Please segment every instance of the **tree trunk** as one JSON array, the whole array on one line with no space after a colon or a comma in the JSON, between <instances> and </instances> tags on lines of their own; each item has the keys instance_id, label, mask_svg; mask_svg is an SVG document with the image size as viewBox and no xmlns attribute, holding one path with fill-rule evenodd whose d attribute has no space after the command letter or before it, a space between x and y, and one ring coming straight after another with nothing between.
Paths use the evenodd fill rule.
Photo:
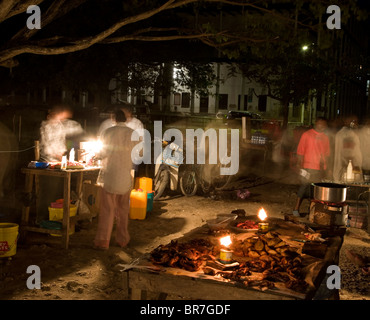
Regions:
<instances>
[{"instance_id":1,"label":"tree trunk","mask_svg":"<svg viewBox=\"0 0 370 320\"><path fill-rule=\"evenodd\" d=\"M283 119L282 130L283 130L287 129L288 125L289 115L289 101L287 100L281 102L283 111Z\"/></svg>"},{"instance_id":2,"label":"tree trunk","mask_svg":"<svg viewBox=\"0 0 370 320\"><path fill-rule=\"evenodd\" d=\"M190 109L191 116L192 115L194 114L195 96L195 90L193 89L192 88L191 93Z\"/></svg>"}]
</instances>

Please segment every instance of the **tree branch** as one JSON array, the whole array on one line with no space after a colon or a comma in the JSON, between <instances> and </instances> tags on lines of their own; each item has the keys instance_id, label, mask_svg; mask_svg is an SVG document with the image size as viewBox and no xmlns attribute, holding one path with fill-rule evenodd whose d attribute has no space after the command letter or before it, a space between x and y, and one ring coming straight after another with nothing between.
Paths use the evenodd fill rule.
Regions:
<instances>
[{"instance_id":1,"label":"tree branch","mask_svg":"<svg viewBox=\"0 0 370 320\"><path fill-rule=\"evenodd\" d=\"M94 36L88 37L77 41L72 45L57 47L48 48L35 46L36 45L25 45L6 49L0 52L0 65L4 65L5 62L23 53L29 53L45 55L54 55L74 52L89 48L91 46L103 40L124 26L133 23L143 20L147 19L162 11L170 9L168 7L176 1L174 0L169 0L163 5L159 7L122 20L116 23L104 31ZM186 0L183 2L193 2L196 0Z\"/></svg>"},{"instance_id":2,"label":"tree branch","mask_svg":"<svg viewBox=\"0 0 370 320\"><path fill-rule=\"evenodd\" d=\"M51 5L43 15L42 24L42 28L45 28L48 24L52 22L57 18L62 16L86 2L88 0L75 0L67 2L69 0L59 0L52 3ZM29 29L25 27L18 32L18 33L14 35L10 41L10 45L16 42L29 40L33 36L40 30L38 29Z\"/></svg>"},{"instance_id":3,"label":"tree branch","mask_svg":"<svg viewBox=\"0 0 370 320\"><path fill-rule=\"evenodd\" d=\"M123 27L147 19L156 15L161 12L194 3L199 2L199 0L168 0L162 5L158 7L121 20L117 22L105 30L95 35L70 42L70 44L56 46L55 41L58 37L54 37L54 42L55 46L51 47L41 46L29 43L22 45L9 44L0 53L0 65L9 64L9 60L23 53L27 53L45 55L56 55L74 52L86 49L97 43L114 43L131 40L152 41L161 41L165 39L161 37L129 36L125 36L107 39L110 36ZM2 18L6 19L22 10L26 10L27 5L31 3L38 4L44 0L30 0L20 4L20 0L3 0L0 4L0 8L5 8L5 4L10 3L3 12ZM256 5L255 2L249 1L209 0L204 0L204 2L211 3L220 3L237 6L247 6L263 12L272 14L276 17L295 23L295 20L286 17L271 10ZM48 16L43 22L47 24L55 20L55 18L63 15L87 0L76 0L76 4L72 5L65 9L60 13L57 9L61 9L66 0L60 0L55 2L49 7ZM166 36L165 40L190 39L199 38L206 43L208 34L197 34L193 35L182 35ZM36 31L19 33L14 36L14 40L22 37L29 40ZM245 38L246 41L261 42L267 40L261 39ZM228 43L220 44L220 46L229 45L238 41L234 40ZM300 24L306 27L311 27L311 26ZM44 44L48 41L44 41Z\"/></svg>"},{"instance_id":4,"label":"tree branch","mask_svg":"<svg viewBox=\"0 0 370 320\"><path fill-rule=\"evenodd\" d=\"M0 23L14 16L24 12L27 10L28 6L33 5L37 5L41 4L44 0L2 0L0 3Z\"/></svg>"}]
</instances>

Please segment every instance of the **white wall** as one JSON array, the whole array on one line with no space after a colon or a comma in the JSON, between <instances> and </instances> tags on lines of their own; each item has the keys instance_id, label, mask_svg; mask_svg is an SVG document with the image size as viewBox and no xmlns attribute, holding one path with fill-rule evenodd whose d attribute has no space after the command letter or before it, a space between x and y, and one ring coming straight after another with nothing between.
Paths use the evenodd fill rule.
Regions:
<instances>
[{"instance_id":1,"label":"white wall","mask_svg":"<svg viewBox=\"0 0 370 320\"><path fill-rule=\"evenodd\" d=\"M263 116L268 117L278 118L279 114L279 102L268 97L267 100L266 113L263 113L258 110L258 98L256 95L264 94L267 92L261 86L256 83L252 83L247 79L242 77L240 73L233 77L228 74L228 64L220 64L220 79L219 94L228 94L228 108L219 110L226 113L229 110L238 110L238 99L239 95L249 95L252 88L255 93L253 93L251 102L247 101L247 111L260 112ZM216 106L216 85L210 90L212 94L209 96L208 109L208 114L216 114L215 104ZM190 112L190 107L182 107L182 104L174 106L174 94L171 94L170 101L170 110L174 112L183 112L185 113ZM194 109L194 113L200 113L200 101L199 97L195 97ZM179 93L186 92L191 92L182 87ZM241 99L240 111L245 109ZM217 74L217 65L215 62L214 67L215 74Z\"/></svg>"}]
</instances>

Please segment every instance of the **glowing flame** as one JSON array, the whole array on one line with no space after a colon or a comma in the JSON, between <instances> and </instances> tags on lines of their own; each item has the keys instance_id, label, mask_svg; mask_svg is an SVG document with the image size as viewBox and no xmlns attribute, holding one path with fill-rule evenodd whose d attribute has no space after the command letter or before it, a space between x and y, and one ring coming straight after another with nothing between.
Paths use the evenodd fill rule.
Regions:
<instances>
[{"instance_id":1,"label":"glowing flame","mask_svg":"<svg viewBox=\"0 0 370 320\"><path fill-rule=\"evenodd\" d=\"M262 208L261 208L258 213L258 216L261 221L264 221L267 217L267 215L264 209Z\"/></svg>"},{"instance_id":2,"label":"glowing flame","mask_svg":"<svg viewBox=\"0 0 370 320\"><path fill-rule=\"evenodd\" d=\"M231 238L230 236L226 236L220 239L221 246L222 245L224 246L227 247L232 243Z\"/></svg>"}]
</instances>

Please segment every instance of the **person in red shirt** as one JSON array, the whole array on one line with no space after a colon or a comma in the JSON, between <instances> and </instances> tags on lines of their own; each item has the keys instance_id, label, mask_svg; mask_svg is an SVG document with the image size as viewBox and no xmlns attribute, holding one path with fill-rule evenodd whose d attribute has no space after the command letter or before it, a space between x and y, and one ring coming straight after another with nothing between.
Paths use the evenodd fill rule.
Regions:
<instances>
[{"instance_id":1,"label":"person in red shirt","mask_svg":"<svg viewBox=\"0 0 370 320\"><path fill-rule=\"evenodd\" d=\"M330 155L330 146L329 139L325 132L327 128L327 120L321 117L316 119L315 127L303 133L300 139L297 150L297 155L298 159L297 164L301 177L302 183L297 193L297 201L293 211L293 216L299 216L299 209L304 197L310 195L310 185L315 182L319 182L323 179L328 168L328 159Z\"/></svg>"}]
</instances>

